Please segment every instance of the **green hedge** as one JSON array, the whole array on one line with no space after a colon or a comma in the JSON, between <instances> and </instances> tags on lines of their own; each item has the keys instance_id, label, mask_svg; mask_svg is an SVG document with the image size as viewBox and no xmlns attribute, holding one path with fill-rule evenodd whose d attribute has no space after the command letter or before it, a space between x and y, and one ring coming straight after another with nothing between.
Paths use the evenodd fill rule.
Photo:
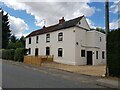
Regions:
<instances>
[{"instance_id":1,"label":"green hedge","mask_svg":"<svg viewBox=\"0 0 120 90\"><path fill-rule=\"evenodd\" d=\"M2 59L10 60L14 60L14 54L15 50L13 49L3 49L2 52Z\"/></svg>"},{"instance_id":2,"label":"green hedge","mask_svg":"<svg viewBox=\"0 0 120 90\"><path fill-rule=\"evenodd\" d=\"M15 50L14 59L16 61L23 62L24 56L26 53L26 49L22 48L18 48Z\"/></svg>"},{"instance_id":3,"label":"green hedge","mask_svg":"<svg viewBox=\"0 0 120 90\"><path fill-rule=\"evenodd\" d=\"M22 62L23 62L24 55L26 55L27 50L23 48L18 48L16 49L3 49L2 52L2 59L11 60Z\"/></svg>"},{"instance_id":4,"label":"green hedge","mask_svg":"<svg viewBox=\"0 0 120 90\"><path fill-rule=\"evenodd\" d=\"M108 62L109 74L111 76L120 76L120 29L118 30L114 30L108 33L107 42L108 40L107 47L107 58Z\"/></svg>"}]
</instances>

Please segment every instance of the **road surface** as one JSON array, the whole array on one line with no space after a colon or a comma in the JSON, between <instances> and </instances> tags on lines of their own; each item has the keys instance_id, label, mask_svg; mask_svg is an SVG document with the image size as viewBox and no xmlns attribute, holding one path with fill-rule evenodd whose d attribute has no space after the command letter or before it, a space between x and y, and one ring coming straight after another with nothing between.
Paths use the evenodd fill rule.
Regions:
<instances>
[{"instance_id":1,"label":"road surface","mask_svg":"<svg viewBox=\"0 0 120 90\"><path fill-rule=\"evenodd\" d=\"M82 75L74 73L67 72L50 68L44 67L35 67L27 65L20 63L16 63L5 61L2 66L3 66L2 71L3 69L2 87L5 88L106 88L101 86L96 85L96 80L99 78L95 77Z\"/></svg>"}]
</instances>

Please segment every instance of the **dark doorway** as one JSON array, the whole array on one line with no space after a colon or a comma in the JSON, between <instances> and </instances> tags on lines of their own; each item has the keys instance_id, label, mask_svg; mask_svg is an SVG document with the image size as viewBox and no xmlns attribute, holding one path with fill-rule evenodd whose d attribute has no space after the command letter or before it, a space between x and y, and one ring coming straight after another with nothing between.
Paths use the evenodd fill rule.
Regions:
<instances>
[{"instance_id":1,"label":"dark doorway","mask_svg":"<svg viewBox=\"0 0 120 90\"><path fill-rule=\"evenodd\" d=\"M50 55L50 48L48 47L46 47L46 55Z\"/></svg>"},{"instance_id":2,"label":"dark doorway","mask_svg":"<svg viewBox=\"0 0 120 90\"><path fill-rule=\"evenodd\" d=\"M87 65L92 65L92 51L87 51Z\"/></svg>"},{"instance_id":3,"label":"dark doorway","mask_svg":"<svg viewBox=\"0 0 120 90\"><path fill-rule=\"evenodd\" d=\"M36 48L35 51L35 56L38 56L38 48Z\"/></svg>"}]
</instances>

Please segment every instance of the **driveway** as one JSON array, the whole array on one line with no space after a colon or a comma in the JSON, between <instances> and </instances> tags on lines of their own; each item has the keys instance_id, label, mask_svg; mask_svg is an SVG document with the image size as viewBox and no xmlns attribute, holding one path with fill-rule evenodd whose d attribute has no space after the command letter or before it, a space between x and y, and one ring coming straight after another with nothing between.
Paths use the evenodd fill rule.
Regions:
<instances>
[{"instance_id":1,"label":"driveway","mask_svg":"<svg viewBox=\"0 0 120 90\"><path fill-rule=\"evenodd\" d=\"M77 66L71 65L62 64L53 62L44 62L46 63L42 63L42 66L54 68L67 71L78 73L88 75L95 76L99 76L100 77L105 74L105 70L106 66L104 65L93 65L95 66L91 65L81 65Z\"/></svg>"}]
</instances>

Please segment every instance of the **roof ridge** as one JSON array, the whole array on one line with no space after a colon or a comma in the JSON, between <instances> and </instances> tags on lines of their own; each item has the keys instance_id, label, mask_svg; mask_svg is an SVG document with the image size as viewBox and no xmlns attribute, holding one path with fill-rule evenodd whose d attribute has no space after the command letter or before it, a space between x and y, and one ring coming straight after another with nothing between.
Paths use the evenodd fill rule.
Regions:
<instances>
[{"instance_id":1,"label":"roof ridge","mask_svg":"<svg viewBox=\"0 0 120 90\"><path fill-rule=\"evenodd\" d=\"M46 33L51 32L58 30L67 28L75 26L78 22L80 20L85 16L83 15L84 16L79 16L79 17L68 20L61 24L58 23L58 24L53 25L43 28L36 30L32 32L28 35L27 34L26 38L32 36L38 35Z\"/></svg>"}]
</instances>

